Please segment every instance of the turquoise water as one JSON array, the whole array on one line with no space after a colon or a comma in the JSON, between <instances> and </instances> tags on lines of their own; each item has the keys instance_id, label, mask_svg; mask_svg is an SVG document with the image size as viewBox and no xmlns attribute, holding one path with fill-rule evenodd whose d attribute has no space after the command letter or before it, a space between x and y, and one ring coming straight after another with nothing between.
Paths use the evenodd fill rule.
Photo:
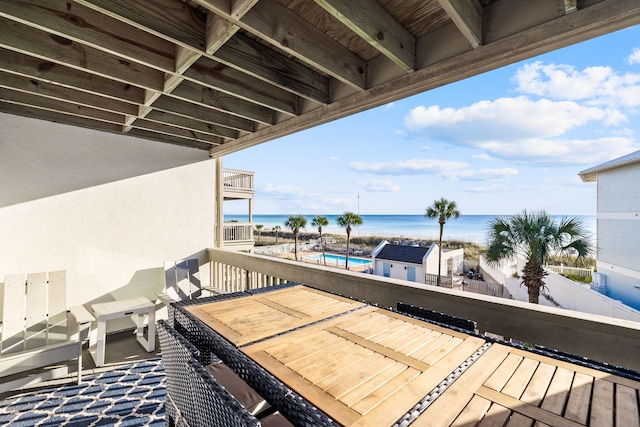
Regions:
<instances>
[{"instance_id":1,"label":"turquoise water","mask_svg":"<svg viewBox=\"0 0 640 427\"><path fill-rule=\"evenodd\" d=\"M341 266L345 265L346 257L341 255L325 254L325 257L327 265L337 265ZM371 260L349 257L349 265L362 265L369 264L372 262ZM322 263L322 253L317 255L311 255L302 257L303 260L310 261L317 261L318 263Z\"/></svg>"},{"instance_id":2,"label":"turquoise water","mask_svg":"<svg viewBox=\"0 0 640 427\"><path fill-rule=\"evenodd\" d=\"M423 215L361 215L364 224L353 228L352 236L371 236L394 237L410 239L437 239L439 235L439 225L437 220L427 218ZM497 215L462 215L456 220L450 220L444 225L443 240L462 240L482 244L486 242L486 237L489 220L494 219ZM289 215L253 215L253 224L262 224L265 231L270 230L276 225L280 226L283 231L287 230L284 224ZM325 215L329 221L329 227L323 227L323 233L328 233L345 235L345 230L336 224L337 215ZM596 216L577 216L583 220L588 231L595 240L596 226ZM303 215L307 220L307 227L302 231L312 233L318 230L310 225L314 215ZM248 221L247 216L237 215L225 215L225 221L236 220L242 222ZM558 220L563 216L553 216Z\"/></svg>"}]
</instances>

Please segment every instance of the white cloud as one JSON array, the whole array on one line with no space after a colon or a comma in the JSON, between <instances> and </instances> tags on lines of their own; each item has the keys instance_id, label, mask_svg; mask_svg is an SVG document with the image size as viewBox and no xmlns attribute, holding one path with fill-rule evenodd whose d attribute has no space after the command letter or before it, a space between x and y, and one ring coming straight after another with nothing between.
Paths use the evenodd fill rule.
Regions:
<instances>
[{"instance_id":1,"label":"white cloud","mask_svg":"<svg viewBox=\"0 0 640 427\"><path fill-rule=\"evenodd\" d=\"M548 100L533 101L525 96L514 98L500 98L493 101L482 101L460 109L419 106L410 111L405 118L405 124L411 130L434 139L453 142L464 145L476 145L477 140L496 139L513 140L516 134L518 138L549 137L559 136L574 128L585 125L590 121L602 121L611 115L601 108L587 107L571 101L556 102Z\"/></svg>"},{"instance_id":2,"label":"white cloud","mask_svg":"<svg viewBox=\"0 0 640 427\"><path fill-rule=\"evenodd\" d=\"M296 197L301 196L305 194L304 190L298 187L285 186L283 185L266 184L259 187L258 190L263 193L267 194L271 197L280 198L285 198Z\"/></svg>"},{"instance_id":3,"label":"white cloud","mask_svg":"<svg viewBox=\"0 0 640 427\"><path fill-rule=\"evenodd\" d=\"M473 181L486 181L507 179L518 174L518 170L514 168L500 168L498 169L468 169L456 171L452 171L446 175L448 178L456 180Z\"/></svg>"},{"instance_id":4,"label":"white cloud","mask_svg":"<svg viewBox=\"0 0 640 427\"><path fill-rule=\"evenodd\" d=\"M628 63L631 64L636 64L640 63L640 48L634 48L632 52L628 58L627 59Z\"/></svg>"},{"instance_id":5,"label":"white cloud","mask_svg":"<svg viewBox=\"0 0 640 427\"><path fill-rule=\"evenodd\" d=\"M385 162L375 162L371 163L359 162L352 162L348 164L350 168L358 172L365 172L388 175L405 175L426 174L441 175L451 169L460 169L468 166L467 163L461 162L426 159L409 159L409 160Z\"/></svg>"},{"instance_id":6,"label":"white cloud","mask_svg":"<svg viewBox=\"0 0 640 427\"><path fill-rule=\"evenodd\" d=\"M521 140L512 142L498 141L486 141L479 145L496 157L513 161L521 161L529 163L542 163L548 165L583 164L597 164L629 153L638 148L632 139L617 137L608 137L591 140L555 140L535 139Z\"/></svg>"},{"instance_id":7,"label":"white cloud","mask_svg":"<svg viewBox=\"0 0 640 427\"><path fill-rule=\"evenodd\" d=\"M488 154L484 153L482 154L472 156L472 158L480 160L491 160L492 158Z\"/></svg>"},{"instance_id":8,"label":"white cloud","mask_svg":"<svg viewBox=\"0 0 640 427\"><path fill-rule=\"evenodd\" d=\"M360 181L356 184L361 187L365 190L371 192L400 192L400 186L399 186L389 179L378 179L380 180Z\"/></svg>"},{"instance_id":9,"label":"white cloud","mask_svg":"<svg viewBox=\"0 0 640 427\"><path fill-rule=\"evenodd\" d=\"M329 156L329 159L334 161L338 161L340 158L338 156L332 155L333 156Z\"/></svg>"},{"instance_id":10,"label":"white cloud","mask_svg":"<svg viewBox=\"0 0 640 427\"><path fill-rule=\"evenodd\" d=\"M462 162L444 161L428 159L408 159L410 160L399 161L366 163L362 162L353 162L349 165L357 172L365 172L383 175L433 175L447 180L466 181L495 180L506 179L518 173L518 170L513 168L477 169L472 168L468 163ZM380 181L371 181L379 186L384 183ZM392 184L389 180L387 184Z\"/></svg>"},{"instance_id":11,"label":"white cloud","mask_svg":"<svg viewBox=\"0 0 640 427\"><path fill-rule=\"evenodd\" d=\"M600 105L610 109L617 107L634 107L640 105L640 74L629 73L620 74L610 67L598 66L588 67L582 70L578 70L574 67L569 65L545 64L537 60L520 68L514 77L514 81L517 85L517 90L524 93L556 99L582 101L592 105ZM640 58L640 51L636 54L635 49L629 60L636 55Z\"/></svg>"}]
</instances>

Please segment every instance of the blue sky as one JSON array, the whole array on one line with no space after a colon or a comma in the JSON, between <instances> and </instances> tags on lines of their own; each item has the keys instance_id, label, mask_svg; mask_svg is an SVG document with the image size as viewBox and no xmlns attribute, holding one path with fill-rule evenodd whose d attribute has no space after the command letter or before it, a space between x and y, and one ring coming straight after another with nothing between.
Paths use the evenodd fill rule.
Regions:
<instances>
[{"instance_id":1,"label":"blue sky","mask_svg":"<svg viewBox=\"0 0 640 427\"><path fill-rule=\"evenodd\" d=\"M425 208L441 197L456 201L462 214L512 214L525 209L544 209L555 215L596 215L596 184L582 182L577 175L582 170L640 149L640 25L493 71L223 157L223 167L254 171L256 192L254 214L337 214L348 210L365 214L424 214ZM225 213L246 213L246 204L225 203Z\"/></svg>"}]
</instances>

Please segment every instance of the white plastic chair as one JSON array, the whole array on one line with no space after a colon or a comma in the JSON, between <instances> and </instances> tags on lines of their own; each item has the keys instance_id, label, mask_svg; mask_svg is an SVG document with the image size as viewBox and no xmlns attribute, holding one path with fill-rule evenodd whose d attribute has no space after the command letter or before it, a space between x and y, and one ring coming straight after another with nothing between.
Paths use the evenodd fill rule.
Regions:
<instances>
[{"instance_id":1,"label":"white plastic chair","mask_svg":"<svg viewBox=\"0 0 640 427\"><path fill-rule=\"evenodd\" d=\"M82 378L82 345L87 340L93 316L82 306L67 308L66 295L66 271L16 275L5 276L2 324L1 330L2 336L0 355L0 392L10 391L32 383L36 383L68 375L77 371L77 382L80 383ZM53 368L52 365L60 364L66 362L63 366Z\"/></svg>"}]
</instances>

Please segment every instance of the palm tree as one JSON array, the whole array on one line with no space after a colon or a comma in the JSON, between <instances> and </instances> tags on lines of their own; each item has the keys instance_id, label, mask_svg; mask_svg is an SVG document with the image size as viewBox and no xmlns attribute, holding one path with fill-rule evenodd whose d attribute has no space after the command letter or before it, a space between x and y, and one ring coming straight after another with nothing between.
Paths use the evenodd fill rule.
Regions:
<instances>
[{"instance_id":1,"label":"palm tree","mask_svg":"<svg viewBox=\"0 0 640 427\"><path fill-rule=\"evenodd\" d=\"M336 218L338 225L346 229L347 237L347 250L345 264L345 268L348 269L349 248L350 240L350 234L352 230L351 225L361 225L363 222L362 218L359 215L352 212L345 212Z\"/></svg>"},{"instance_id":2,"label":"palm tree","mask_svg":"<svg viewBox=\"0 0 640 427\"><path fill-rule=\"evenodd\" d=\"M273 227L273 228L275 232L275 241L276 245L278 241L278 232L280 231L281 227L278 225L277 225Z\"/></svg>"},{"instance_id":3,"label":"palm tree","mask_svg":"<svg viewBox=\"0 0 640 427\"><path fill-rule=\"evenodd\" d=\"M289 228L292 232L294 236L294 250L296 262L298 260L297 253L297 240L299 232L301 228L305 228L307 222L306 218L301 215L290 215L284 223L285 226Z\"/></svg>"},{"instance_id":4,"label":"palm tree","mask_svg":"<svg viewBox=\"0 0 640 427\"><path fill-rule=\"evenodd\" d=\"M498 264L503 260L518 256L523 256L527 260L523 269L522 283L528 288L529 302L538 304L540 291L545 286L544 277L548 274L542 267L551 253L562 254L575 249L579 258L588 256L593 250L588 234L582 220L576 217L563 217L558 223L543 210L531 212L525 210L515 216L503 217L497 217L489 223L488 248L485 257L489 263Z\"/></svg>"},{"instance_id":5,"label":"palm tree","mask_svg":"<svg viewBox=\"0 0 640 427\"><path fill-rule=\"evenodd\" d=\"M452 218L456 219L461 215L457 208L455 201L449 201L444 198L434 201L433 205L426 209L425 216L429 218L437 218L439 223L439 247L438 270L437 284L440 286L442 249L442 239L444 226L447 221Z\"/></svg>"},{"instance_id":6,"label":"palm tree","mask_svg":"<svg viewBox=\"0 0 640 427\"><path fill-rule=\"evenodd\" d=\"M255 227L258 233L258 242L260 242L261 232L262 228L264 227L263 224L257 224Z\"/></svg>"},{"instance_id":7,"label":"palm tree","mask_svg":"<svg viewBox=\"0 0 640 427\"><path fill-rule=\"evenodd\" d=\"M316 215L313 219L311 223L312 226L317 227L320 237L320 243L322 247L322 249L324 264L326 267L326 263L324 243L322 237L322 226L326 227L329 223L328 219L324 216L318 215Z\"/></svg>"}]
</instances>

